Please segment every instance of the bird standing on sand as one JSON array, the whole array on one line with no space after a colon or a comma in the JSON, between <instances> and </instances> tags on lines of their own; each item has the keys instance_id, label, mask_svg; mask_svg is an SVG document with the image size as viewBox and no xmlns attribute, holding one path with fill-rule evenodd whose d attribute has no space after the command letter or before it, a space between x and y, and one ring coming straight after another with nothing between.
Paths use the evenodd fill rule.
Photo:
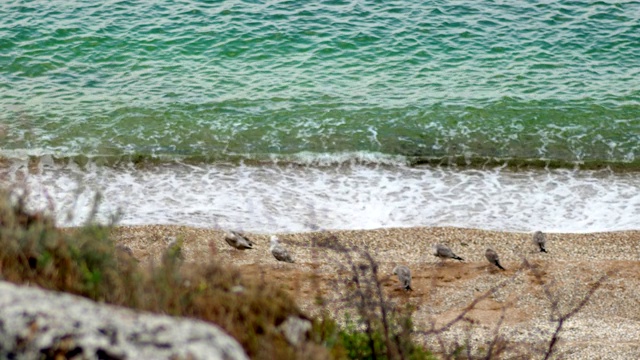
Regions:
<instances>
[{"instance_id":1,"label":"bird standing on sand","mask_svg":"<svg viewBox=\"0 0 640 360\"><path fill-rule=\"evenodd\" d=\"M279 243L279 239L276 235L272 235L270 239L270 251L275 258L280 261L291 263L295 263L293 259L290 255L286 248L285 248Z\"/></svg>"},{"instance_id":2,"label":"bird standing on sand","mask_svg":"<svg viewBox=\"0 0 640 360\"><path fill-rule=\"evenodd\" d=\"M499 257L497 253L493 250L489 248L487 248L485 252L485 256L490 263L496 266L501 270L505 270L506 269L500 265L499 261Z\"/></svg>"},{"instance_id":3,"label":"bird standing on sand","mask_svg":"<svg viewBox=\"0 0 640 360\"><path fill-rule=\"evenodd\" d=\"M540 251L540 252L544 252L547 253L547 251L545 247L546 241L546 236L543 232L539 231L536 231L533 235L533 242L539 247Z\"/></svg>"},{"instance_id":4,"label":"bird standing on sand","mask_svg":"<svg viewBox=\"0 0 640 360\"><path fill-rule=\"evenodd\" d=\"M230 245L235 248L240 250L253 249L254 243L242 234L234 231L226 231L224 240Z\"/></svg>"},{"instance_id":5,"label":"bird standing on sand","mask_svg":"<svg viewBox=\"0 0 640 360\"><path fill-rule=\"evenodd\" d=\"M464 261L464 259L460 257L453 253L451 249L447 246L442 244L437 244L432 246L432 252L434 256L439 257L445 259L449 258L457 260Z\"/></svg>"},{"instance_id":6,"label":"bird standing on sand","mask_svg":"<svg viewBox=\"0 0 640 360\"><path fill-rule=\"evenodd\" d=\"M134 256L132 249L129 246L121 244L117 244L115 247L116 253L119 255L124 255L133 258Z\"/></svg>"},{"instance_id":7,"label":"bird standing on sand","mask_svg":"<svg viewBox=\"0 0 640 360\"><path fill-rule=\"evenodd\" d=\"M129 246L121 244L117 244L115 247L116 257L119 263L129 260L134 262L138 262L138 261L135 257L132 250Z\"/></svg>"},{"instance_id":8,"label":"bird standing on sand","mask_svg":"<svg viewBox=\"0 0 640 360\"><path fill-rule=\"evenodd\" d=\"M399 265L394 268L393 273L393 274L398 275L397 276L399 280L402 284L404 290L406 291L413 290L411 287L411 274L410 270L407 266L403 265Z\"/></svg>"}]
</instances>

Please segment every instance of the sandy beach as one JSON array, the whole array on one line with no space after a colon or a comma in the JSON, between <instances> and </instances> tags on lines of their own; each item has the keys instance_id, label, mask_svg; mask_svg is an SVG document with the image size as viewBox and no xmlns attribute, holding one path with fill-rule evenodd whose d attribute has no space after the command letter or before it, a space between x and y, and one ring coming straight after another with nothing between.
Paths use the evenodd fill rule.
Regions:
<instances>
[{"instance_id":1,"label":"sandy beach","mask_svg":"<svg viewBox=\"0 0 640 360\"><path fill-rule=\"evenodd\" d=\"M454 228L396 228L357 231L331 231L342 245L367 250L379 264L380 278L389 296L400 304L410 303L416 307L414 321L416 329L427 330L431 325L439 326L453 319L475 299L486 294L466 315L467 321L457 323L441 335L448 345L469 341L470 348L479 349L486 347L499 325L499 334L507 341L529 347L534 351L544 351L556 327L546 289L558 298L558 313L570 312L601 277L608 276L583 309L565 322L560 337L558 356L570 359L640 359L640 231L576 234L547 234L547 253L540 253L532 242L532 234L488 231ZM184 238L183 250L186 264L213 261L219 261L240 267L243 275L263 277L265 281L277 281L296 298L302 309L312 315L320 310L314 301L319 294L328 299L334 297L332 281L345 275L336 264L337 256L330 251L316 246L319 233L277 234L296 260L294 264L278 263L269 252L269 234L255 234L250 237L257 244L254 250L239 251L227 245L220 230L179 226L152 226L115 227L113 236L120 243L131 247L136 258L144 265L158 260L167 243L166 238L173 236ZM405 264L412 270L414 291L406 293L391 273L396 264ZM466 261L443 261L431 255L430 246L435 243L445 244ZM502 271L487 262L483 253L487 247L494 248L507 271ZM420 340L437 349L436 338L426 337ZM215 254L210 250L209 241L215 243ZM525 258L531 267L522 267ZM494 287L496 292L486 293Z\"/></svg>"}]
</instances>

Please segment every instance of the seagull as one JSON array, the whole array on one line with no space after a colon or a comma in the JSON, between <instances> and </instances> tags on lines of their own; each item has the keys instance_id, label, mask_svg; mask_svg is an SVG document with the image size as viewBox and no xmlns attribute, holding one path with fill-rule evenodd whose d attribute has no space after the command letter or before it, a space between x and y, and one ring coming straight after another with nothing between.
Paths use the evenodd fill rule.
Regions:
<instances>
[{"instance_id":1,"label":"seagull","mask_svg":"<svg viewBox=\"0 0 640 360\"><path fill-rule=\"evenodd\" d=\"M543 232L539 231L536 231L533 235L533 240L535 244L539 247L540 251L540 252L544 252L547 253L547 251L545 247L546 240L546 236Z\"/></svg>"},{"instance_id":2,"label":"seagull","mask_svg":"<svg viewBox=\"0 0 640 360\"><path fill-rule=\"evenodd\" d=\"M496 266L501 270L505 270L506 269L500 265L499 261L499 257L497 253L493 250L489 248L487 248L485 252L485 256L490 263Z\"/></svg>"},{"instance_id":3,"label":"seagull","mask_svg":"<svg viewBox=\"0 0 640 360\"><path fill-rule=\"evenodd\" d=\"M403 265L399 265L394 268L393 273L393 274L397 275L398 278L402 284L405 291L413 290L411 287L411 274L410 270L407 266Z\"/></svg>"},{"instance_id":4,"label":"seagull","mask_svg":"<svg viewBox=\"0 0 640 360\"><path fill-rule=\"evenodd\" d=\"M134 257L133 251L132 250L129 246L121 244L117 244L115 247L117 254L120 254L125 255L130 257Z\"/></svg>"},{"instance_id":5,"label":"seagull","mask_svg":"<svg viewBox=\"0 0 640 360\"><path fill-rule=\"evenodd\" d=\"M233 231L226 231L224 240L231 246L235 248L240 250L253 249L253 242L247 238L243 234Z\"/></svg>"},{"instance_id":6,"label":"seagull","mask_svg":"<svg viewBox=\"0 0 640 360\"><path fill-rule=\"evenodd\" d=\"M272 235L270 239L270 251L275 258L280 261L291 263L295 263L293 259L290 255L286 248L285 248L279 243L279 239L276 235Z\"/></svg>"},{"instance_id":7,"label":"seagull","mask_svg":"<svg viewBox=\"0 0 640 360\"><path fill-rule=\"evenodd\" d=\"M451 249L447 246L442 244L437 244L432 246L432 252L434 256L446 259L447 258L455 259L457 260L464 261L464 259L454 254Z\"/></svg>"}]
</instances>

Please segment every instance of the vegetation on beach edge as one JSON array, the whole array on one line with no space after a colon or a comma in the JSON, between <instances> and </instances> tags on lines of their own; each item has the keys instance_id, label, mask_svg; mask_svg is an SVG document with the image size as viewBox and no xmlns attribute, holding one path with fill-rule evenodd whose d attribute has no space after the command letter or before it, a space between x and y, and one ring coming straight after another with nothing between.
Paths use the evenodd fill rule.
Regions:
<instances>
[{"instance_id":1,"label":"vegetation on beach edge","mask_svg":"<svg viewBox=\"0 0 640 360\"><path fill-rule=\"evenodd\" d=\"M142 267L126 248L115 242L112 235L113 225L106 226L90 221L81 227L72 229L57 229L51 216L27 210L25 196L6 190L0 191L0 280L75 294L97 301L144 311L203 320L218 325L237 340L252 359L434 359L434 349L427 349L418 338L433 336L442 344L441 335L456 322L468 321L466 315L478 302L492 293L493 289L471 301L451 323L424 331L416 328L412 320L415 304L398 305L385 291L377 260L365 249L345 246L335 235L319 233L311 245L322 249L324 254L330 254L340 274L330 286L334 286L332 293L341 295L339 299L328 299L318 294L317 303L323 311L312 316L303 312L292 296L275 283L243 276L238 268L225 266L212 254L210 262L198 264L183 262L179 245L168 247L160 261ZM544 350L529 349L502 337L497 329L487 348L472 349L465 343L440 348L435 353L446 358L488 359L514 355L525 358L529 356L549 358L556 352L558 337L566 320L581 310L607 277L603 277L592 285L584 297L569 311L562 313L557 309L558 297L548 288L544 289L558 327ZM281 325L291 316L309 320L313 326L302 344L292 344L283 333ZM535 269L524 258L522 268L538 277ZM336 303L342 311L334 313ZM337 314L347 317L338 320Z\"/></svg>"}]
</instances>

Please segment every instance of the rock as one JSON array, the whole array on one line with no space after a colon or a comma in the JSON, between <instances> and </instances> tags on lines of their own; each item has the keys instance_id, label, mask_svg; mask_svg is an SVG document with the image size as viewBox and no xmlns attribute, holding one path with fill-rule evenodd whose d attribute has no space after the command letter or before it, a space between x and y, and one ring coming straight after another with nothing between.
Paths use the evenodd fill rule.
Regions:
<instances>
[{"instance_id":1,"label":"rock","mask_svg":"<svg viewBox=\"0 0 640 360\"><path fill-rule=\"evenodd\" d=\"M0 282L0 354L0 358L25 359L49 358L105 359L248 359L241 346L231 337L216 326L202 321L134 311L130 309L98 303L78 296L48 291L33 287L18 286L7 282Z\"/></svg>"},{"instance_id":2,"label":"rock","mask_svg":"<svg viewBox=\"0 0 640 360\"><path fill-rule=\"evenodd\" d=\"M291 345L296 346L305 341L308 333L311 329L312 325L311 321L307 320L294 316L290 316L278 327L283 334L287 340Z\"/></svg>"}]
</instances>

